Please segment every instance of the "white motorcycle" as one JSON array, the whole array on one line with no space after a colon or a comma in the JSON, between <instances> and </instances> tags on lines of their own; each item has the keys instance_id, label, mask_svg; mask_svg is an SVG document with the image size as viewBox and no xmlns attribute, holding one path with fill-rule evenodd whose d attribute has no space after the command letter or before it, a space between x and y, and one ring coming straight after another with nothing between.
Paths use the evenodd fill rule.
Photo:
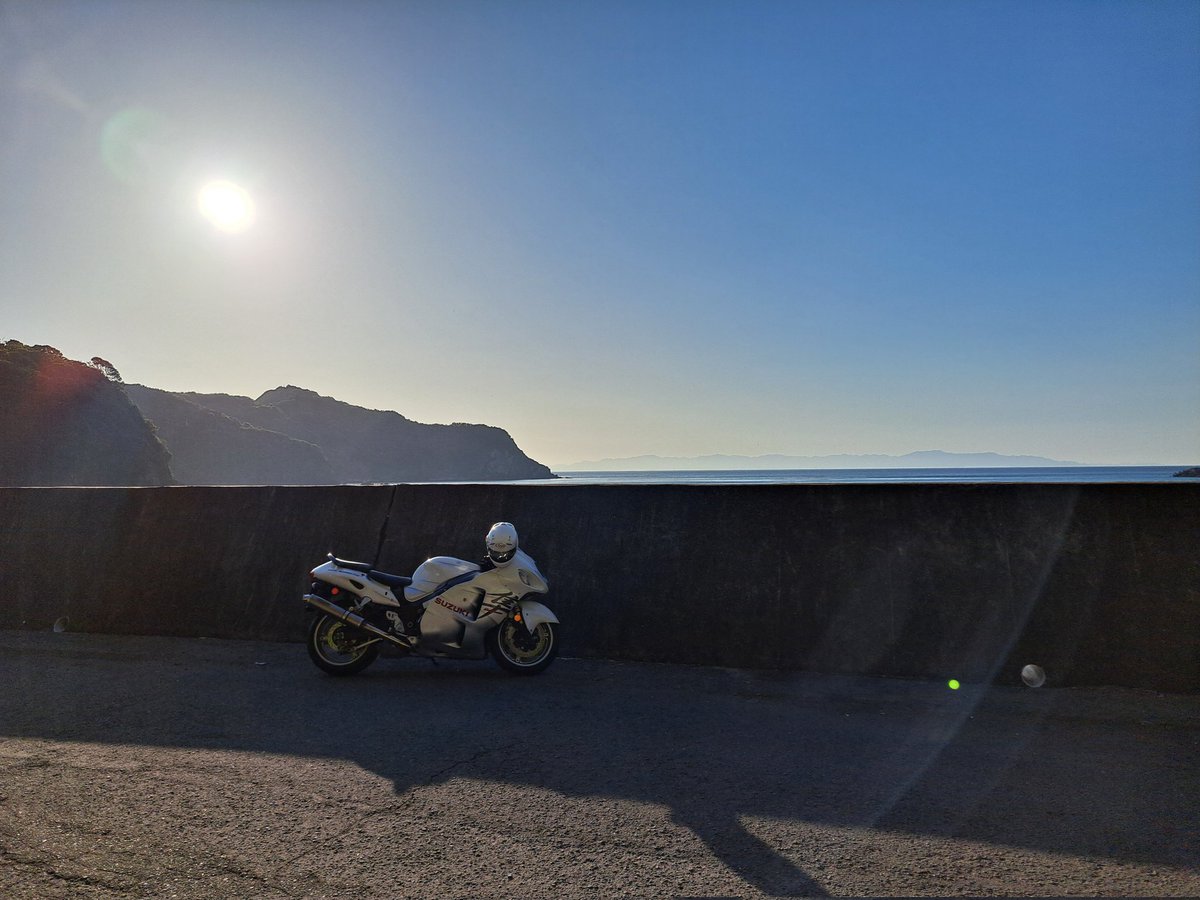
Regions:
<instances>
[{"instance_id":1,"label":"white motorcycle","mask_svg":"<svg viewBox=\"0 0 1200 900\"><path fill-rule=\"evenodd\" d=\"M549 585L532 558L516 547L516 530L512 530L512 548L499 563L490 568L452 557L434 557L421 564L410 578L381 572L370 564L339 559L330 553L326 562L311 571L312 586L304 601L316 614L308 629L307 649L316 666L335 676L361 672L377 658L381 646L391 646L407 654L433 658L484 659L489 652L504 669L519 674L535 674L547 668L557 653L557 616L530 595L546 593Z\"/></svg>"}]
</instances>

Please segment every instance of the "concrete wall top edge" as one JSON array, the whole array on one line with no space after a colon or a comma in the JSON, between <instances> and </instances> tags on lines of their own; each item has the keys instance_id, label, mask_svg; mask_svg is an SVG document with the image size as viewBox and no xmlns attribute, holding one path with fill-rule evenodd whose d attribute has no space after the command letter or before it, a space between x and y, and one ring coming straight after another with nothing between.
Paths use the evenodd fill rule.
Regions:
<instances>
[{"instance_id":1,"label":"concrete wall top edge","mask_svg":"<svg viewBox=\"0 0 1200 900\"><path fill-rule=\"evenodd\" d=\"M426 489L548 491L576 490L599 491L661 491L684 492L725 491L765 492L806 490L871 492L882 491L931 491L990 490L1006 492L1022 490L1068 491L1121 488L1139 491L1152 490L1200 490L1200 482L1181 479L1177 482L1108 481L1071 483L1047 482L899 482L865 483L860 482L774 483L675 483L671 482L526 484L507 482L413 482L358 484L270 485L160 485L156 486L70 485L0 485L0 491L137 491L141 492L230 490L247 491L271 489L283 491L388 490L398 487Z\"/></svg>"}]
</instances>

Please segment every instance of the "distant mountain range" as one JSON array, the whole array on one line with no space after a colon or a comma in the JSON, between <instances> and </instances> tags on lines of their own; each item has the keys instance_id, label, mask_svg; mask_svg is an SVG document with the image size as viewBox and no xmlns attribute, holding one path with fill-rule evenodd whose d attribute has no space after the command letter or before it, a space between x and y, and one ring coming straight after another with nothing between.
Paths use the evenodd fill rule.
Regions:
<instances>
[{"instance_id":1,"label":"distant mountain range","mask_svg":"<svg viewBox=\"0 0 1200 900\"><path fill-rule=\"evenodd\" d=\"M804 457L775 454L744 456L718 454L694 457L666 457L651 455L583 461L554 467L560 472L604 471L739 470L850 469L901 468L1059 467L1086 465L1078 462L1058 460L1036 456L1013 456L989 452L979 453L959 453L936 450L927 450L901 455L839 455Z\"/></svg>"},{"instance_id":2,"label":"distant mountain range","mask_svg":"<svg viewBox=\"0 0 1200 900\"><path fill-rule=\"evenodd\" d=\"M10 340L0 345L0 485L269 485L511 480L554 477L548 468L525 455L502 428L470 424L434 425L414 422L395 412L364 409L293 385L269 390L256 399L222 394L177 393L123 382L113 364L95 357L90 364L67 359L56 348Z\"/></svg>"}]
</instances>

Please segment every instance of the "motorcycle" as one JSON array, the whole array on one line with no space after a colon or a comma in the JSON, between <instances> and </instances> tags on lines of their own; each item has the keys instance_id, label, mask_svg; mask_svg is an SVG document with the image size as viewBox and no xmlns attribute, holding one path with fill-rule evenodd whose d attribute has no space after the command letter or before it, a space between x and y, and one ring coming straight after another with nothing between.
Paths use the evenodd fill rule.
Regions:
<instances>
[{"instance_id":1,"label":"motorcycle","mask_svg":"<svg viewBox=\"0 0 1200 900\"><path fill-rule=\"evenodd\" d=\"M312 585L303 602L315 615L308 628L307 649L315 665L331 675L350 675L362 671L376 659L383 645L417 657L482 660L490 653L503 670L531 676L546 669L558 652L557 616L531 596L548 592L548 584L532 558L519 548L508 565L492 568L444 555L425 560L410 577L386 573L367 563L345 560L328 553L327 561L310 571Z\"/></svg>"}]
</instances>

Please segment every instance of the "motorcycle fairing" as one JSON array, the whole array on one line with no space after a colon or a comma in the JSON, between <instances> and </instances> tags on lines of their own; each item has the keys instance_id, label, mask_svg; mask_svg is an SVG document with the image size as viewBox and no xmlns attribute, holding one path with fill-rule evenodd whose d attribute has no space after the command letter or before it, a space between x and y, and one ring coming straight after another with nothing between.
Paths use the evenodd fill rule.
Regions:
<instances>
[{"instance_id":1,"label":"motorcycle fairing","mask_svg":"<svg viewBox=\"0 0 1200 900\"><path fill-rule=\"evenodd\" d=\"M518 601L522 615L522 620L528 631L532 634L538 626L543 623L559 624L558 620L554 613L541 603L528 599Z\"/></svg>"},{"instance_id":2,"label":"motorcycle fairing","mask_svg":"<svg viewBox=\"0 0 1200 900\"><path fill-rule=\"evenodd\" d=\"M486 654L484 636L507 615L512 602L529 605L532 622L526 619L526 627L531 631L543 621L558 622L552 613L540 603L519 600L528 593L544 593L549 587L532 559L519 549L509 565L482 571L478 566L459 560L454 561L474 569L454 579L425 601L425 611L420 624L422 644L430 648L461 651L474 657Z\"/></svg>"},{"instance_id":3,"label":"motorcycle fairing","mask_svg":"<svg viewBox=\"0 0 1200 900\"><path fill-rule=\"evenodd\" d=\"M428 649L459 651L466 655L482 658L486 651L484 640L486 634L503 620L517 597L493 579L486 579L490 572L476 573L473 578L454 585L424 602L425 611L420 622L421 644Z\"/></svg>"},{"instance_id":4,"label":"motorcycle fairing","mask_svg":"<svg viewBox=\"0 0 1200 900\"><path fill-rule=\"evenodd\" d=\"M439 556L429 558L414 571L411 581L411 585L405 588L404 593L405 599L412 601L423 599L449 586L449 582L472 576L480 571L480 565L453 557Z\"/></svg>"},{"instance_id":5,"label":"motorcycle fairing","mask_svg":"<svg viewBox=\"0 0 1200 900\"><path fill-rule=\"evenodd\" d=\"M401 603L389 587L372 579L369 571L347 568L340 561L332 559L313 569L313 575L320 580L353 593L363 598L384 606L399 607Z\"/></svg>"},{"instance_id":6,"label":"motorcycle fairing","mask_svg":"<svg viewBox=\"0 0 1200 900\"><path fill-rule=\"evenodd\" d=\"M451 557L434 557L422 564L414 573L410 585L402 585L402 576L392 576L387 579L391 587L374 579L375 570L346 567L343 560L333 558L315 569L313 575L322 581L341 587L367 602L394 609L423 609L419 622L419 648L427 653L452 657L478 659L486 656L486 634L503 621L515 602L520 605L523 621L531 634L541 622L559 622L553 613L542 604L522 598L529 594L547 592L548 584L532 559L519 549L510 564L483 571L477 564ZM398 599L391 589L402 587L404 599Z\"/></svg>"}]
</instances>

